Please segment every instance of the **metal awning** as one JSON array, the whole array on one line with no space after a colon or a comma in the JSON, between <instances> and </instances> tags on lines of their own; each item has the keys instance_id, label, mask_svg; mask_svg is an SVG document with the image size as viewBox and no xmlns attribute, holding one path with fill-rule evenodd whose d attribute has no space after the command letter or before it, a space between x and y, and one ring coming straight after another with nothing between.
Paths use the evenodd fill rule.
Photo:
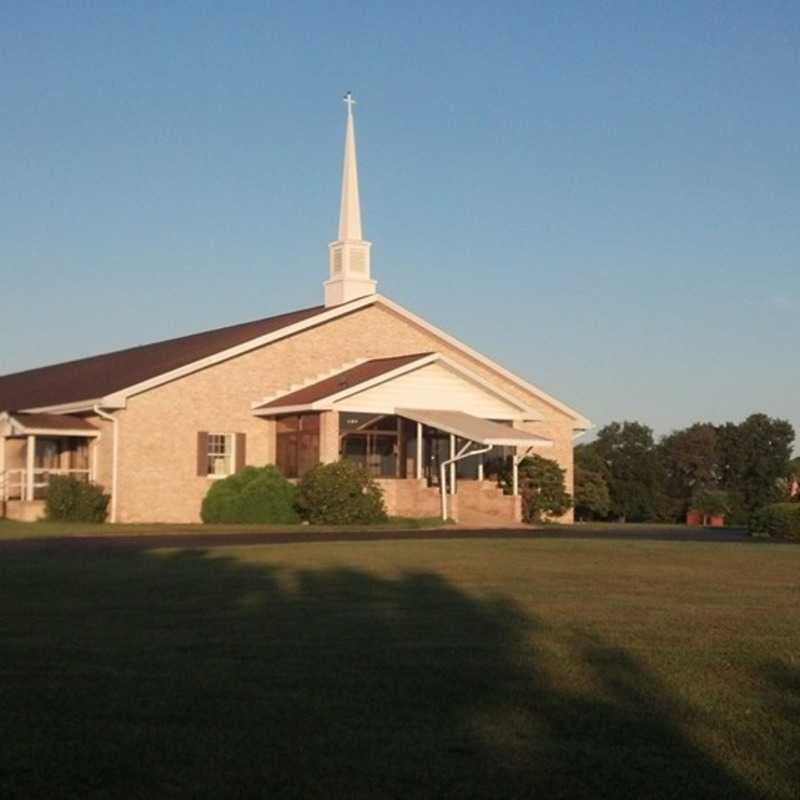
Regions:
<instances>
[{"instance_id":1,"label":"metal awning","mask_svg":"<svg viewBox=\"0 0 800 800\"><path fill-rule=\"evenodd\" d=\"M461 411L451 410L419 409L398 408L394 410L398 415L470 441L487 446L500 446L548 448L553 446L553 440L471 415Z\"/></svg>"}]
</instances>

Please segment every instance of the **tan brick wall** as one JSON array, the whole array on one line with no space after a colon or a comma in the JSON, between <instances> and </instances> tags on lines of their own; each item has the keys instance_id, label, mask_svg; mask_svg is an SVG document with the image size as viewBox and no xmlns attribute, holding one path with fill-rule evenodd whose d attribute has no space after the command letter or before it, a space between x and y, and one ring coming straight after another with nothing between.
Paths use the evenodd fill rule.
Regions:
<instances>
[{"instance_id":1,"label":"tan brick wall","mask_svg":"<svg viewBox=\"0 0 800 800\"><path fill-rule=\"evenodd\" d=\"M352 360L436 350L486 377L496 385L541 412L546 422L529 424L524 427L557 439L557 447L547 452L572 474L572 445L571 422L567 416L397 314L377 305L369 307L130 398L126 409L120 411L119 521L193 521L199 518L200 503L211 481L196 475L196 432L244 432L247 436L247 460L249 464L273 463L274 455L274 429L271 422L252 416L250 403ZM101 445L105 465L111 437L110 430ZM331 449L330 426L325 428L326 453Z\"/></svg>"},{"instance_id":2,"label":"tan brick wall","mask_svg":"<svg viewBox=\"0 0 800 800\"><path fill-rule=\"evenodd\" d=\"M387 513L392 516L427 517L439 517L441 510L441 503L438 489L428 486L424 480L408 479L378 479L377 483L381 486Z\"/></svg>"}]
</instances>

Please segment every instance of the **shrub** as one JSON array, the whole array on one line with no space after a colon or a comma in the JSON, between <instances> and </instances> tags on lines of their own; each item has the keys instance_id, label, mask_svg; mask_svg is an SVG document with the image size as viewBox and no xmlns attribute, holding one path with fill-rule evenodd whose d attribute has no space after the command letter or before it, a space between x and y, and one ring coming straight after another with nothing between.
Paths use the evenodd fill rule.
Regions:
<instances>
[{"instance_id":1,"label":"shrub","mask_svg":"<svg viewBox=\"0 0 800 800\"><path fill-rule=\"evenodd\" d=\"M100 486L71 476L61 475L52 475L49 480L45 507L47 520L101 523L106 519L109 498Z\"/></svg>"},{"instance_id":2,"label":"shrub","mask_svg":"<svg viewBox=\"0 0 800 800\"><path fill-rule=\"evenodd\" d=\"M285 478L275 466L267 466L259 468L248 466L231 476L214 482L203 500L200 516L205 523L295 524L300 521L295 505L297 493L296 487Z\"/></svg>"},{"instance_id":3,"label":"shrub","mask_svg":"<svg viewBox=\"0 0 800 800\"><path fill-rule=\"evenodd\" d=\"M365 468L353 462L344 460L334 463L317 465L307 472L301 480L299 486L298 505L303 516L313 524L371 524L385 521L387 517L381 488L371 477Z\"/></svg>"},{"instance_id":4,"label":"shrub","mask_svg":"<svg viewBox=\"0 0 800 800\"><path fill-rule=\"evenodd\" d=\"M776 503L759 509L751 516L750 529L751 534L762 535L792 539L800 541L800 506L796 503Z\"/></svg>"},{"instance_id":5,"label":"shrub","mask_svg":"<svg viewBox=\"0 0 800 800\"><path fill-rule=\"evenodd\" d=\"M565 486L565 471L553 460L534 454L523 459L519 465L519 491L522 498L522 510L524 522L537 522L546 517L558 517L566 513L572 506L572 499ZM507 492L511 491L513 478L511 468L505 465L501 473L501 482Z\"/></svg>"}]
</instances>

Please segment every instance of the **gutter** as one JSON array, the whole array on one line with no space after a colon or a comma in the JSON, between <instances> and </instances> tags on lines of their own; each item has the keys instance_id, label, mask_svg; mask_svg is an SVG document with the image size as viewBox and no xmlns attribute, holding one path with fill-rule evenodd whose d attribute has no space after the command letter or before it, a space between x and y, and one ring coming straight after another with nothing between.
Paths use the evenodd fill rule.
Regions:
<instances>
[{"instance_id":1,"label":"gutter","mask_svg":"<svg viewBox=\"0 0 800 800\"><path fill-rule=\"evenodd\" d=\"M117 416L112 415L103 410L99 405L94 405L93 410L99 417L112 423L112 470L111 493L111 503L110 522L114 524L117 520L118 476L118 457L119 447L118 424L119 420Z\"/></svg>"}]
</instances>

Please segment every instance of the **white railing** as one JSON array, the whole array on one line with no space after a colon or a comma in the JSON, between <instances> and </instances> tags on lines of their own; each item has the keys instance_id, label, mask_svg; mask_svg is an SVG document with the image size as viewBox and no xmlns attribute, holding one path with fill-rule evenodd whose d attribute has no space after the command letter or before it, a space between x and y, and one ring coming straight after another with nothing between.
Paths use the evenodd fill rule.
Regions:
<instances>
[{"instance_id":1,"label":"white railing","mask_svg":"<svg viewBox=\"0 0 800 800\"><path fill-rule=\"evenodd\" d=\"M90 469L83 469L38 468L33 470L33 481L31 486L28 481L28 473L26 469L10 469L0 474L0 500L20 500L24 501L36 499L44 499L51 475L73 475L88 481L90 477Z\"/></svg>"}]
</instances>

